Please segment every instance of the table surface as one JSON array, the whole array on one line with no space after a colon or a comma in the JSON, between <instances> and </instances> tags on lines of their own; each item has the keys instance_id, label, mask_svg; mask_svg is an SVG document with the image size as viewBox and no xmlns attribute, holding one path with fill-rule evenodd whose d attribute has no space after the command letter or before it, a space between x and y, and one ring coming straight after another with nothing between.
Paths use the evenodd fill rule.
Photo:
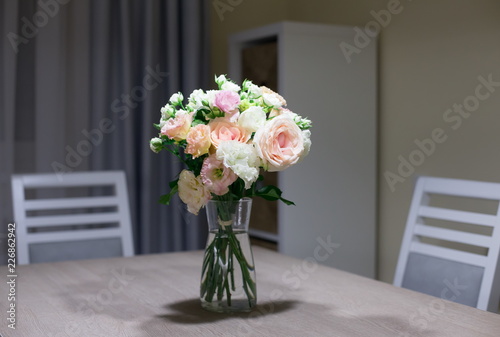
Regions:
<instances>
[{"instance_id":1,"label":"table surface","mask_svg":"<svg viewBox=\"0 0 500 337\"><path fill-rule=\"evenodd\" d=\"M468 336L500 336L500 315L494 314L425 295L317 264L311 259L300 260L254 246L258 291L258 305L253 312L238 314L218 314L205 311L200 307L198 294L202 255L201 251L136 256L129 258L104 259L18 266L16 282L16 330L7 327L7 267L1 266L0 301L0 332L3 337L84 336L112 337L131 336L319 336Z\"/></svg>"}]
</instances>

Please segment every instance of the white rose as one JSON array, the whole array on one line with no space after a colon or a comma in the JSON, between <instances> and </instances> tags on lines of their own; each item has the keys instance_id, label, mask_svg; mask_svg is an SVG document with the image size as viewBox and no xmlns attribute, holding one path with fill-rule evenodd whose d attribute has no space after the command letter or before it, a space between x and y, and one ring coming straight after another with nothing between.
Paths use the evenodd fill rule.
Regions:
<instances>
[{"instance_id":1,"label":"white rose","mask_svg":"<svg viewBox=\"0 0 500 337\"><path fill-rule=\"evenodd\" d=\"M240 86L230 81L226 81L228 82L223 83L221 87L221 90L227 90L231 91L238 92L241 90Z\"/></svg>"},{"instance_id":2,"label":"white rose","mask_svg":"<svg viewBox=\"0 0 500 337\"><path fill-rule=\"evenodd\" d=\"M248 88L249 98L257 98L261 96L262 96L262 89L258 86L252 83L248 85Z\"/></svg>"},{"instance_id":3,"label":"white rose","mask_svg":"<svg viewBox=\"0 0 500 337\"><path fill-rule=\"evenodd\" d=\"M309 154L311 146L312 143L310 138L311 134L312 133L308 130L303 130L302 133L303 141L304 151L299 161L301 161L303 158Z\"/></svg>"},{"instance_id":4,"label":"white rose","mask_svg":"<svg viewBox=\"0 0 500 337\"><path fill-rule=\"evenodd\" d=\"M266 120L266 114L264 110L260 107L256 106L251 106L246 110L241 113L238 120L238 124L242 127L250 132L256 132L259 128L263 126Z\"/></svg>"},{"instance_id":5,"label":"white rose","mask_svg":"<svg viewBox=\"0 0 500 337\"><path fill-rule=\"evenodd\" d=\"M184 98L181 92L179 92L172 95L169 100L172 104L177 105L177 104L181 104Z\"/></svg>"},{"instance_id":6,"label":"white rose","mask_svg":"<svg viewBox=\"0 0 500 337\"><path fill-rule=\"evenodd\" d=\"M280 108L282 105L280 98L277 95L268 93L264 93L262 96L265 104L269 106L271 106L275 108Z\"/></svg>"},{"instance_id":7,"label":"white rose","mask_svg":"<svg viewBox=\"0 0 500 337\"><path fill-rule=\"evenodd\" d=\"M203 107L203 100L207 101L208 100L208 96L203 90L199 89L197 89L192 92L188 99L189 101L189 106L193 108L194 110L198 110L199 108Z\"/></svg>"},{"instance_id":8,"label":"white rose","mask_svg":"<svg viewBox=\"0 0 500 337\"><path fill-rule=\"evenodd\" d=\"M181 110L177 110L175 114L175 117L182 115L188 115L191 113L185 110L179 109Z\"/></svg>"},{"instance_id":9,"label":"white rose","mask_svg":"<svg viewBox=\"0 0 500 337\"><path fill-rule=\"evenodd\" d=\"M215 98L216 95L219 90L208 90L206 93L207 97L207 101L208 101L210 107L213 107L213 105Z\"/></svg>"},{"instance_id":10,"label":"white rose","mask_svg":"<svg viewBox=\"0 0 500 337\"><path fill-rule=\"evenodd\" d=\"M169 104L166 104L165 106L160 109L162 117L161 115L161 119L163 120L166 120L172 117L175 113L175 108Z\"/></svg>"},{"instance_id":11,"label":"white rose","mask_svg":"<svg viewBox=\"0 0 500 337\"><path fill-rule=\"evenodd\" d=\"M199 211L208 201L212 197L209 191L203 183L201 177L195 177L192 171L187 170L183 170L179 175L178 186L178 193L180 198L187 206L190 213L197 215Z\"/></svg>"},{"instance_id":12,"label":"white rose","mask_svg":"<svg viewBox=\"0 0 500 337\"><path fill-rule=\"evenodd\" d=\"M223 74L219 76L215 79L215 81L217 84L221 84L226 82L228 81L225 75Z\"/></svg>"},{"instance_id":13,"label":"white rose","mask_svg":"<svg viewBox=\"0 0 500 337\"><path fill-rule=\"evenodd\" d=\"M297 114L288 109L284 108L282 110L282 114L285 115L289 116L290 118L296 122L297 122L297 118L299 118L301 117Z\"/></svg>"},{"instance_id":14,"label":"white rose","mask_svg":"<svg viewBox=\"0 0 500 337\"><path fill-rule=\"evenodd\" d=\"M233 172L245 182L245 189L249 189L251 187L252 183L256 181L259 175L259 171L260 161L253 145L249 144L241 143L237 141L225 141L220 143L216 153L217 160L222 160L225 166L230 168Z\"/></svg>"}]
</instances>

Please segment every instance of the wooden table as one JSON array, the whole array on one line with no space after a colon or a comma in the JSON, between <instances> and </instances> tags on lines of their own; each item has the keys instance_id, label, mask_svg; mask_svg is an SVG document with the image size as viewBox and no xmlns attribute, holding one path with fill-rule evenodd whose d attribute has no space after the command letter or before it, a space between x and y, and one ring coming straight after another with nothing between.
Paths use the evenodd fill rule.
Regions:
<instances>
[{"instance_id":1,"label":"wooden table","mask_svg":"<svg viewBox=\"0 0 500 337\"><path fill-rule=\"evenodd\" d=\"M255 246L254 251L258 282L258 307L251 313L229 315L206 312L199 305L198 292L202 253L198 251L108 259L18 266L16 282L16 331L7 327L7 267L1 266L0 305L0 333L3 337L84 336L112 337L129 336L311 336L467 336L500 336L500 315L493 314L392 286L387 284L316 264L313 259L298 260Z\"/></svg>"}]
</instances>

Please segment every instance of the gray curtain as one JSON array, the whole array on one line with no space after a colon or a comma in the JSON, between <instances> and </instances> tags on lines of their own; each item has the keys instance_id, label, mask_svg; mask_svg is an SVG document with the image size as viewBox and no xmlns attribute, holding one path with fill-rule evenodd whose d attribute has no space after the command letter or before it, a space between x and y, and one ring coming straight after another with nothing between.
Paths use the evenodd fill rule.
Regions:
<instances>
[{"instance_id":1,"label":"gray curtain","mask_svg":"<svg viewBox=\"0 0 500 337\"><path fill-rule=\"evenodd\" d=\"M0 131L0 220L0 248L3 253L1 233L12 218L10 202L10 174L20 172L55 172L118 169L126 171L137 254L202 248L207 233L204 215L190 216L177 198L170 206L159 205L157 201L160 195L168 192L168 184L182 168L178 161L166 153L155 154L149 150L149 139L157 134L152 124L159 121L161 107L166 103L171 94L177 91L188 93L195 88L207 86L209 82L208 65L209 46L208 31L209 2L202 0L92 0L54 1L52 6L40 7L45 3L34 0L0 0L0 31L2 35L0 96L1 100Z\"/></svg>"},{"instance_id":2,"label":"gray curtain","mask_svg":"<svg viewBox=\"0 0 500 337\"><path fill-rule=\"evenodd\" d=\"M96 65L92 69L90 81L93 93L91 98L92 124L98 125L108 118L115 127L91 156L91 168L96 169L125 169L130 183L131 204L136 205L132 213L136 227L135 234L138 252L146 253L201 248L204 243L206 232L203 213L196 217L189 214L177 197L169 207L158 204L159 196L168 192L168 184L182 169L182 164L167 153L154 154L149 148L149 139L157 133L152 124L159 121L159 109L165 104L172 93L179 91L189 94L194 89L208 86L208 30L206 2L201 0L165 1L110 1L94 0L90 13L93 23L91 30L91 64Z\"/></svg>"}]
</instances>

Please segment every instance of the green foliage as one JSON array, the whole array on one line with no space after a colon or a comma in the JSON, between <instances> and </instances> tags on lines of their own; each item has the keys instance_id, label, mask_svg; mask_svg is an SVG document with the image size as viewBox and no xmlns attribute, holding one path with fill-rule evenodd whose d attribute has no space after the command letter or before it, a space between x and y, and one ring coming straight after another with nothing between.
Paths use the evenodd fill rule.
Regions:
<instances>
[{"instance_id":1,"label":"green foliage","mask_svg":"<svg viewBox=\"0 0 500 337\"><path fill-rule=\"evenodd\" d=\"M282 196L281 198L282 192L278 187L271 185L267 185L255 191L254 195L262 198L266 200L273 201L280 200L286 204L287 205L295 205L292 201L285 199Z\"/></svg>"},{"instance_id":2,"label":"green foliage","mask_svg":"<svg viewBox=\"0 0 500 337\"><path fill-rule=\"evenodd\" d=\"M170 202L172 197L178 192L178 178L177 180L171 181L169 184L170 189L171 189L169 193L161 196L159 200L159 203L167 205L169 205Z\"/></svg>"},{"instance_id":3,"label":"green foliage","mask_svg":"<svg viewBox=\"0 0 500 337\"><path fill-rule=\"evenodd\" d=\"M260 197L266 200L271 201L275 201L279 200L283 202L287 205L295 205L293 202L282 197L282 191L277 187L273 185L268 185L257 189L257 182L253 183L250 189L245 189L245 185L244 181L239 177L233 184L229 186L229 192L222 196L213 196L215 200L226 201L237 200L241 199L245 197ZM260 174L257 181L263 181L264 177Z\"/></svg>"},{"instance_id":4,"label":"green foliage","mask_svg":"<svg viewBox=\"0 0 500 337\"><path fill-rule=\"evenodd\" d=\"M200 175L203 163L204 158L205 158L209 155L205 155L195 158L193 158L193 156L189 154L184 154L185 157L184 162L187 166L189 170L193 172L195 176L196 176Z\"/></svg>"}]
</instances>

